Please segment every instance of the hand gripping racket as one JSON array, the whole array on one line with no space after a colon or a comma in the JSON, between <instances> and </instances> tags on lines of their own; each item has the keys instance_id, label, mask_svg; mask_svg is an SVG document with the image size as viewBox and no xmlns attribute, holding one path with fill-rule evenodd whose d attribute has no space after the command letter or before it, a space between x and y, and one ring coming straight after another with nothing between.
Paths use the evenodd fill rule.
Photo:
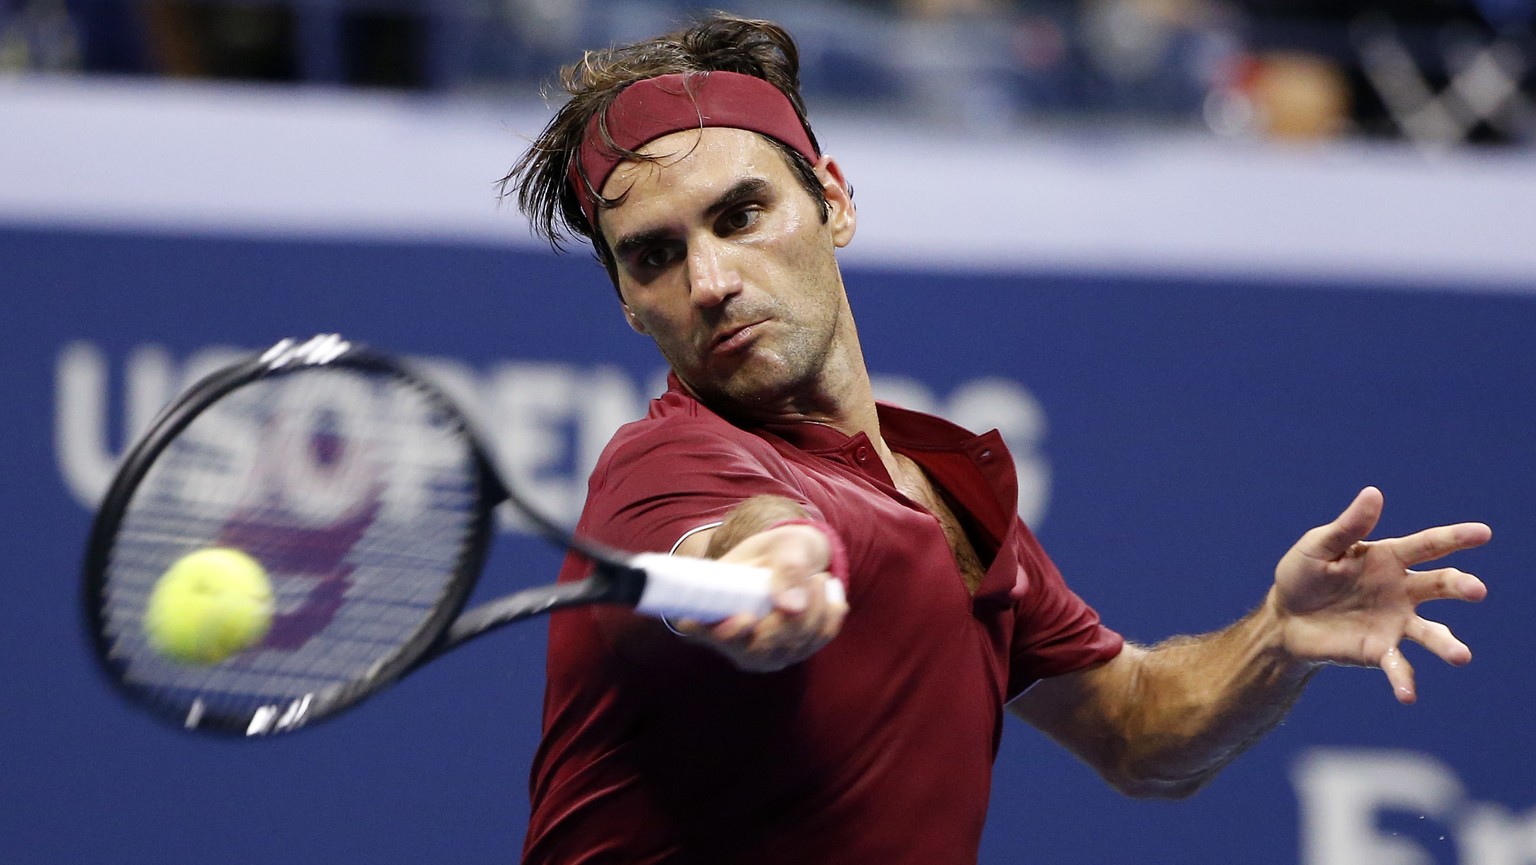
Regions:
<instances>
[{"instance_id":1,"label":"hand gripping racket","mask_svg":"<svg viewBox=\"0 0 1536 865\"><path fill-rule=\"evenodd\" d=\"M84 565L83 601L89 630L99 663L121 692L162 719L187 729L243 736L288 733L349 708L421 665L491 629L565 607L621 603L644 613L712 621L742 612L766 614L771 607L770 574L764 569L652 553L626 554L571 535L535 511L499 478L466 417L443 392L386 354L325 334L301 343L287 339L264 353L204 377L164 410L127 455L103 500L92 529ZM262 563L273 585L276 612L262 640L214 664L188 664L169 659L153 649L144 632L144 613L153 584L181 556L208 547L238 548ZM578 581L537 586L463 610L482 567L494 528L493 509L509 501L538 533L592 561L592 575Z\"/></svg>"}]
</instances>

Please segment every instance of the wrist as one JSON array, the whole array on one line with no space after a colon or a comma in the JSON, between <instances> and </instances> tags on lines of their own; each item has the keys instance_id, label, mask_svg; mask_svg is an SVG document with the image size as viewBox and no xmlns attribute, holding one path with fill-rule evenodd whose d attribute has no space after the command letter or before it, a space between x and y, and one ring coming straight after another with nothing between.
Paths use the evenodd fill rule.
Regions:
<instances>
[{"instance_id":1,"label":"wrist","mask_svg":"<svg viewBox=\"0 0 1536 865\"><path fill-rule=\"evenodd\" d=\"M1260 607L1254 614L1264 650L1285 665L1305 671L1311 671L1324 666L1323 662L1297 649L1306 641L1295 632L1305 625L1293 614L1285 610L1279 598L1278 587L1272 586Z\"/></svg>"}]
</instances>

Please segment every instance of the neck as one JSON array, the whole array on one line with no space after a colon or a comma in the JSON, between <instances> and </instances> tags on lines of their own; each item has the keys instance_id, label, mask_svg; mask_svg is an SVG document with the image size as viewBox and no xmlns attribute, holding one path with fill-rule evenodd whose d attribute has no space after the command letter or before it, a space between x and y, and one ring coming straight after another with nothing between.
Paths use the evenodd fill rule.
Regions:
<instances>
[{"instance_id":1,"label":"neck","mask_svg":"<svg viewBox=\"0 0 1536 865\"><path fill-rule=\"evenodd\" d=\"M723 416L745 425L765 425L789 423L816 423L831 427L848 436L864 433L883 459L889 462L890 452L881 435L872 384L851 318L845 318L846 327L841 327L833 348L811 378L778 397L751 405L734 402L724 404L702 396L685 381L684 387Z\"/></svg>"}]
</instances>

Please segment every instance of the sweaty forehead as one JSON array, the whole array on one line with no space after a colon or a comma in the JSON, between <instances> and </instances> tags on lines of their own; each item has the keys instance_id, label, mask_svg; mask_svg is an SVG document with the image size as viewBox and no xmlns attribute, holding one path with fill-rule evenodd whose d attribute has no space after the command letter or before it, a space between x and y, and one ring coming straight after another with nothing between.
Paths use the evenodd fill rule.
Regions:
<instances>
[{"instance_id":1,"label":"sweaty forehead","mask_svg":"<svg viewBox=\"0 0 1536 865\"><path fill-rule=\"evenodd\" d=\"M746 177L762 177L771 180L789 179L789 169L779 151L763 137L747 130L717 127L671 133L647 143L636 150L654 159L620 163L604 184L601 193L605 198L625 197L619 206L600 210L600 218L605 222L625 211L633 212L662 206L668 209L685 206L690 198L706 198L724 191Z\"/></svg>"}]
</instances>

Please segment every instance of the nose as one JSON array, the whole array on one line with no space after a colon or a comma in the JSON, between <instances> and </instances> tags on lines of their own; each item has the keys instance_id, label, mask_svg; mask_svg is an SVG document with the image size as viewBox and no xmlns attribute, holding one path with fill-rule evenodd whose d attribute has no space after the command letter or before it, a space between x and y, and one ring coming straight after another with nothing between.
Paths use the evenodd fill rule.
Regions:
<instances>
[{"instance_id":1,"label":"nose","mask_svg":"<svg viewBox=\"0 0 1536 865\"><path fill-rule=\"evenodd\" d=\"M688 274L690 295L696 305L706 308L718 306L741 290L742 282L740 276L731 259L729 251L718 238L709 237L692 242L688 254Z\"/></svg>"}]
</instances>

